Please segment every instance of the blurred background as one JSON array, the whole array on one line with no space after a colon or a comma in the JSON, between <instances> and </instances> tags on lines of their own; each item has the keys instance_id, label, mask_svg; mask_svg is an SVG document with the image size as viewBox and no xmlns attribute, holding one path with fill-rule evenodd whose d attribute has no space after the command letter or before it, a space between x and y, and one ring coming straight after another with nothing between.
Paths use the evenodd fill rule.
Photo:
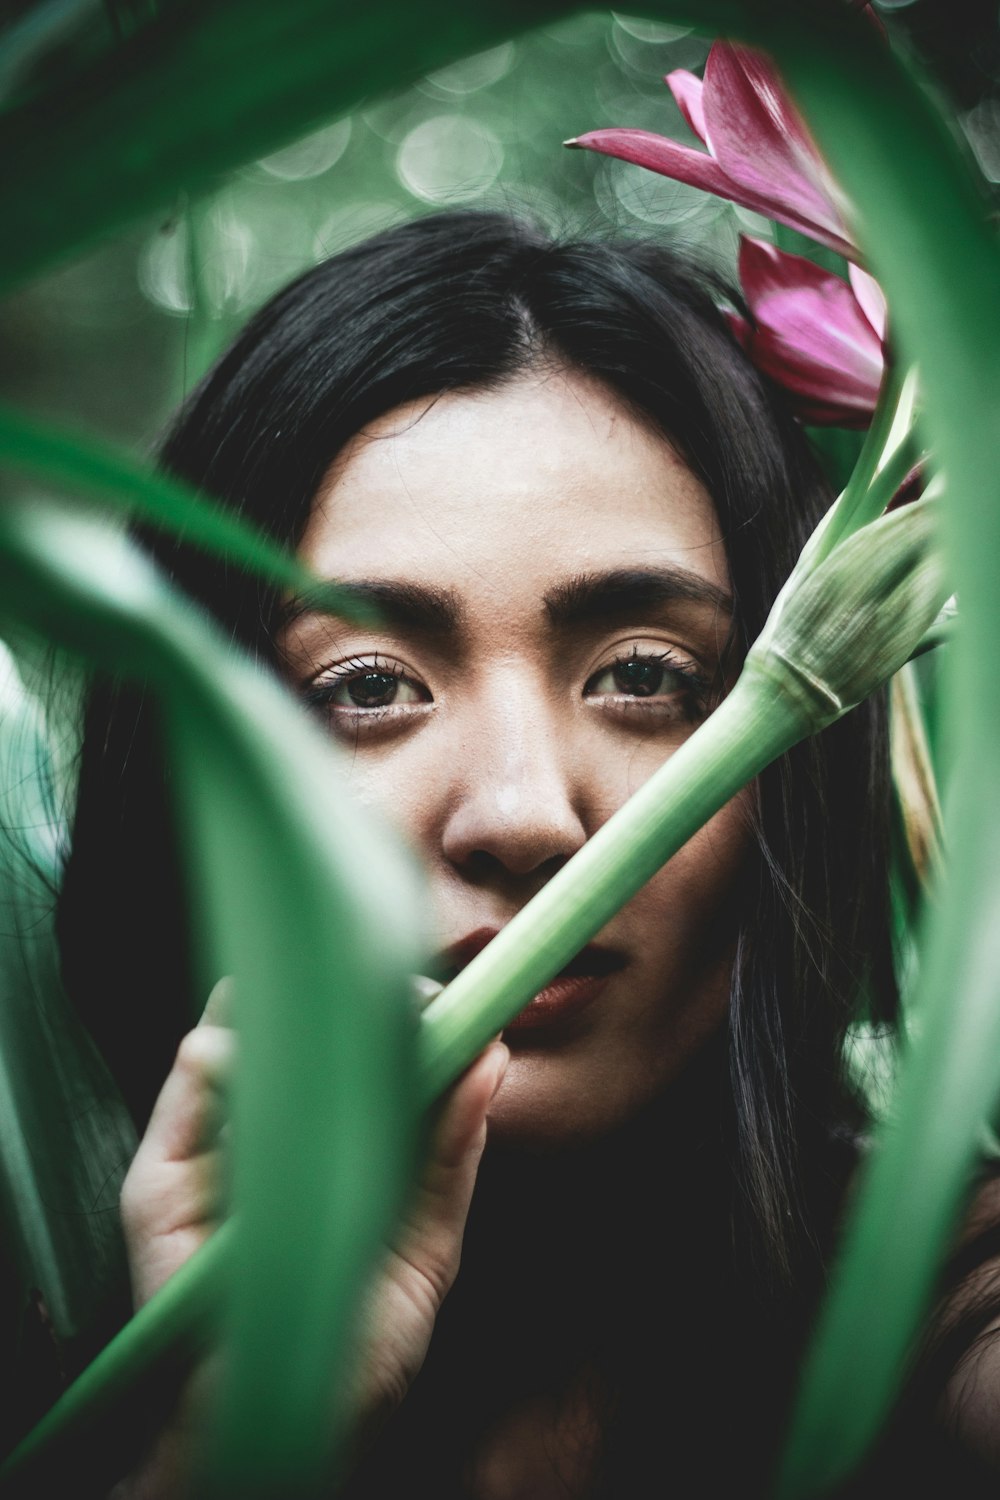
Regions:
<instances>
[{"instance_id":1,"label":"blurred background","mask_svg":"<svg viewBox=\"0 0 1000 1500\"><path fill-rule=\"evenodd\" d=\"M0 306L0 398L143 452L150 448L167 415L249 314L285 282L317 260L400 220L456 204L524 211L558 233L666 235L693 248L732 275L740 231L774 237L770 222L701 192L617 161L562 149L562 139L600 126L632 125L693 141L662 79L673 68L701 69L710 43L681 26L656 24L620 12L594 11L520 37L425 77L403 93L362 102L352 113L242 169L193 202L182 198L102 247L46 276ZM994 0L883 0L875 7L900 44L918 54L996 198L1000 191L1000 5ZM59 85L58 80L150 18L156 0L5 0L0 17L0 100L5 104ZM816 247L781 229L783 246L815 254Z\"/></svg>"}]
</instances>

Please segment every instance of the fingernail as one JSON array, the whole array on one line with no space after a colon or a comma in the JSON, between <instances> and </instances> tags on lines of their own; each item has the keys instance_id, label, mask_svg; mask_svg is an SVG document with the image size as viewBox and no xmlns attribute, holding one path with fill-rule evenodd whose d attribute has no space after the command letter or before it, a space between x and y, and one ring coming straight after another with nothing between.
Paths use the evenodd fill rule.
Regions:
<instances>
[{"instance_id":1,"label":"fingernail","mask_svg":"<svg viewBox=\"0 0 1000 1500\"><path fill-rule=\"evenodd\" d=\"M411 988L418 1011L422 1011L436 996L442 992L443 986L438 982L424 975L412 975L410 978Z\"/></svg>"},{"instance_id":2,"label":"fingernail","mask_svg":"<svg viewBox=\"0 0 1000 1500\"><path fill-rule=\"evenodd\" d=\"M210 993L200 1020L201 1022L223 1026L231 1026L235 1004L236 981L233 975L225 975L217 981Z\"/></svg>"}]
</instances>

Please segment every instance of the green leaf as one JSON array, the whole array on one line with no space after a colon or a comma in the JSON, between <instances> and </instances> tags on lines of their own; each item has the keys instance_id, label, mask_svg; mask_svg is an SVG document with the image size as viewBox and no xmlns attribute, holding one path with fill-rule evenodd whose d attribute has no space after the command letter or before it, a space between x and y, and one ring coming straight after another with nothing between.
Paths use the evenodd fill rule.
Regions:
<instances>
[{"instance_id":1,"label":"green leaf","mask_svg":"<svg viewBox=\"0 0 1000 1500\"><path fill-rule=\"evenodd\" d=\"M946 834L952 861L925 950L917 1006L924 1022L903 1069L893 1123L872 1155L804 1382L780 1492L787 1497L818 1493L851 1471L877 1433L892 1402L965 1193L980 1134L1000 1086L1000 959L994 907L997 851L1000 846L1000 776L995 749L1000 731L1000 619L996 607L995 559L1000 553L1000 432L994 397L1000 386L1000 251L984 217L983 200L944 122L934 114L918 83L872 32L830 3L789 9L779 24L762 30L834 169L857 205L864 249L887 295L902 356L920 367L927 435L949 483L943 527L964 625L952 648L951 717L963 727Z\"/></svg>"},{"instance_id":2,"label":"green leaf","mask_svg":"<svg viewBox=\"0 0 1000 1500\"><path fill-rule=\"evenodd\" d=\"M338 754L276 682L230 651L195 610L173 594L136 549L96 521L39 504L8 509L0 521L0 593L5 609L88 658L146 676L160 693L193 866L192 910L205 956L206 985L221 972L236 974L241 1061L235 1101L235 1203L226 1389L217 1420L214 1465L219 1485L240 1495L310 1493L328 1466L337 1429L333 1396L349 1357L360 1288L400 1203L414 1163L416 1026L408 982L419 950L416 881L388 838L348 795ZM162 1326L153 1314L129 1329L118 1349L88 1381L112 1396L130 1385L129 1343L146 1353ZM204 1275L185 1307L202 1316L216 1282ZM44 1424L22 1451L22 1460L41 1453L52 1424ZM44 1461L58 1464L64 1456L56 1443L45 1450ZM116 1443L96 1457L112 1463L123 1451ZM164 1301L180 1298L184 1280ZM79 1392L67 1404L79 1413Z\"/></svg>"},{"instance_id":3,"label":"green leaf","mask_svg":"<svg viewBox=\"0 0 1000 1500\"><path fill-rule=\"evenodd\" d=\"M459 6L452 0L427 0L420 8L399 1L361 6L335 0L202 0L197 4L171 5L114 51L86 67L53 98L35 99L0 118L0 192L8 224L18 225L0 247L0 289L8 287L140 215L170 205L179 192L204 190L226 171L281 146L313 127L338 116L364 96L393 88L449 62L577 8L564 0L479 0L475 6Z\"/></svg>"},{"instance_id":4,"label":"green leaf","mask_svg":"<svg viewBox=\"0 0 1000 1500\"><path fill-rule=\"evenodd\" d=\"M124 1267L118 1211L118 1189L136 1144L135 1130L106 1067L64 993L59 976L53 919L61 833L47 782L53 753L39 708L24 689L9 653L0 645L0 1081L0 1195L6 1244L15 1264L21 1305L37 1296L56 1340L66 1349L91 1331L97 1301L120 1287Z\"/></svg>"},{"instance_id":5,"label":"green leaf","mask_svg":"<svg viewBox=\"0 0 1000 1500\"><path fill-rule=\"evenodd\" d=\"M321 583L293 557L271 543L233 513L177 480L137 464L133 459L85 436L67 433L43 424L0 404L0 463L51 484L76 497L87 496L131 520L140 520L158 529L184 536L185 541L271 582L274 586L308 595L317 609L326 605L350 617L359 617L359 604L330 585Z\"/></svg>"}]
</instances>

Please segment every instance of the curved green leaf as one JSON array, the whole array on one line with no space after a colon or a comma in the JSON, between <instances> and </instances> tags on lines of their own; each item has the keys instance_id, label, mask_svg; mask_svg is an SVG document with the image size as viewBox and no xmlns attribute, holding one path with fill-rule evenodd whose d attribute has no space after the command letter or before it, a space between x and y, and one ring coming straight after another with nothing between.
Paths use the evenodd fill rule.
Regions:
<instances>
[{"instance_id":1,"label":"curved green leaf","mask_svg":"<svg viewBox=\"0 0 1000 1500\"><path fill-rule=\"evenodd\" d=\"M174 755L174 772L195 869L191 905L205 953L206 983L221 972L236 974L241 1052L235 1110L237 1224L226 1296L231 1316L225 1396L219 1418L216 1469L226 1489L245 1495L309 1493L327 1467L335 1431L332 1394L348 1353L360 1286L408 1183L413 1159L416 1026L408 986L418 948L416 883L369 815L354 809L334 749L274 682L227 649L196 611L173 595L133 546L92 520L38 505L11 509L0 519L0 583L5 609L90 658L145 675L159 691Z\"/></svg>"},{"instance_id":2,"label":"curved green leaf","mask_svg":"<svg viewBox=\"0 0 1000 1500\"><path fill-rule=\"evenodd\" d=\"M53 927L61 831L47 782L53 752L39 708L23 687L10 653L0 644L0 1191L6 1247L14 1261L21 1304L37 1299L55 1338L65 1350L91 1331L96 1302L119 1287L124 1270L118 1215L118 1189L136 1144L134 1127L105 1065L62 990Z\"/></svg>"},{"instance_id":3,"label":"curved green leaf","mask_svg":"<svg viewBox=\"0 0 1000 1500\"><path fill-rule=\"evenodd\" d=\"M994 562L1000 553L1000 428L995 415L1000 383L1000 250L986 220L982 196L947 127L906 69L859 20L826 0L808 8L790 5L759 31L792 85L827 156L856 204L866 252L889 299L896 336L905 357L920 366L927 434L949 482L944 528L963 614L963 630L952 648L951 713L961 718L962 738L947 825L951 865L925 950L917 1006L922 1018L921 1034L906 1059L893 1116L869 1165L804 1385L780 1492L787 1496L820 1493L852 1470L879 1429L894 1396L965 1193L981 1127L1000 1090L1000 940L995 916L997 851L1000 847L1000 770L995 752L1000 724L1000 686L995 667L1000 645Z\"/></svg>"},{"instance_id":4,"label":"curved green leaf","mask_svg":"<svg viewBox=\"0 0 1000 1500\"><path fill-rule=\"evenodd\" d=\"M41 423L0 403L0 464L35 477L76 497L86 496L131 520L140 520L160 530L181 535L188 542L282 588L308 594L318 609L326 604L349 617L359 617L361 606L329 584L320 584L298 560L283 551L232 512L174 478L138 464L134 459L82 434L69 433Z\"/></svg>"}]
</instances>

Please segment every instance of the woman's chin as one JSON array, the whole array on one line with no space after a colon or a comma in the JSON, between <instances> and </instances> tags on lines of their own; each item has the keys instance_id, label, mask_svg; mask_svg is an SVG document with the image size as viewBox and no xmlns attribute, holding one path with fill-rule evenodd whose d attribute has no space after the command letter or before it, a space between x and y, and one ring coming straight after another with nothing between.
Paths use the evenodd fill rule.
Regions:
<instances>
[{"instance_id":1,"label":"woman's chin","mask_svg":"<svg viewBox=\"0 0 1000 1500\"><path fill-rule=\"evenodd\" d=\"M512 1047L511 1058L502 1086L492 1103L487 1117L490 1144L539 1154L581 1147L605 1135L626 1122L647 1101L633 1097L633 1089L620 1083L616 1089L605 1076L599 1087L584 1059L549 1052L539 1053Z\"/></svg>"}]
</instances>

